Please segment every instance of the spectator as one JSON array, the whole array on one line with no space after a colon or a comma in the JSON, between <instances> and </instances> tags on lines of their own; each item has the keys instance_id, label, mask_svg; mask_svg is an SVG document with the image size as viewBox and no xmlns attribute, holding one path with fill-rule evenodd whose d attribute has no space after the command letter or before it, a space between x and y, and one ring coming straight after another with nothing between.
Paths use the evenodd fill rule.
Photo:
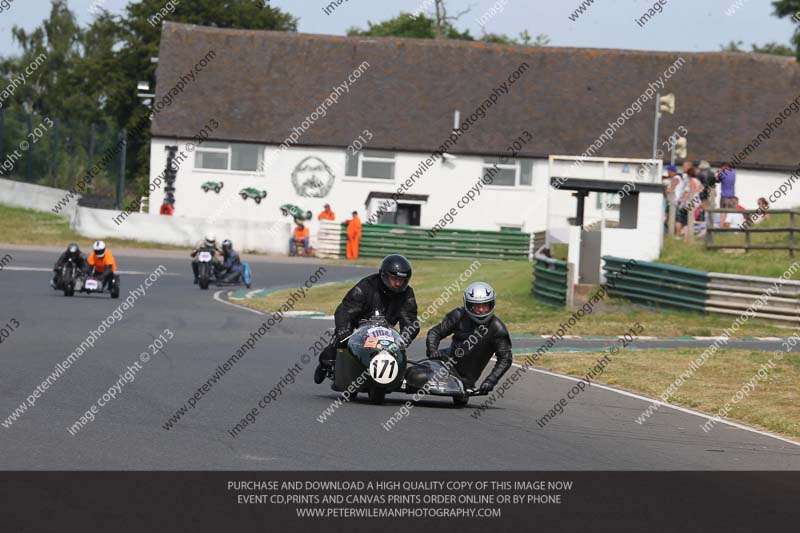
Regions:
<instances>
[{"instance_id":1,"label":"spectator","mask_svg":"<svg viewBox=\"0 0 800 533\"><path fill-rule=\"evenodd\" d=\"M707 215L708 217L707 209L709 209L709 199L702 199L700 205L699 210L698 208L695 229L695 234L698 236L704 236L707 229ZM713 215L714 225L719 228L720 214L714 213Z\"/></svg>"},{"instance_id":2,"label":"spectator","mask_svg":"<svg viewBox=\"0 0 800 533\"><path fill-rule=\"evenodd\" d=\"M766 211L770 208L766 198L762 197L758 199L758 204L757 213L750 215L752 225L769 220L769 215Z\"/></svg>"},{"instance_id":3,"label":"spectator","mask_svg":"<svg viewBox=\"0 0 800 533\"><path fill-rule=\"evenodd\" d=\"M709 209L716 209L716 177L711 169L709 162L704 160L699 163L699 172L698 177L703 185L704 188L701 194L701 200L708 199L707 205Z\"/></svg>"},{"instance_id":4,"label":"spectator","mask_svg":"<svg viewBox=\"0 0 800 533\"><path fill-rule=\"evenodd\" d=\"M669 181L666 191L667 199L670 204L677 204L677 200L680 198L682 182L681 176L677 172L677 166L671 165L666 167L667 177Z\"/></svg>"},{"instance_id":5,"label":"spectator","mask_svg":"<svg viewBox=\"0 0 800 533\"><path fill-rule=\"evenodd\" d=\"M165 198L160 208L160 215L173 216L174 212L174 207L167 198Z\"/></svg>"},{"instance_id":6,"label":"spectator","mask_svg":"<svg viewBox=\"0 0 800 533\"><path fill-rule=\"evenodd\" d=\"M695 208L701 204L699 196L703 188L701 182L696 176L697 172L690 162L688 166L684 162L684 168L688 168L684 176L679 199L679 209L676 222L676 233L679 238L683 233L683 228L688 226L688 216L695 216Z\"/></svg>"},{"instance_id":7,"label":"spectator","mask_svg":"<svg viewBox=\"0 0 800 533\"><path fill-rule=\"evenodd\" d=\"M745 224L745 218L743 214L739 213L730 213L727 218L727 222L723 222L724 227L732 227L743 228ZM730 198L729 202L731 206L730 208L735 209L742 211L745 209L743 206L739 205L739 201L738 197L734 196Z\"/></svg>"},{"instance_id":8,"label":"spectator","mask_svg":"<svg viewBox=\"0 0 800 533\"><path fill-rule=\"evenodd\" d=\"M735 186L736 174L729 163L723 163L717 176L717 182L720 183L721 194L720 203L720 207L724 209L733 209L737 205L733 203L733 199L735 196ZM722 213L721 221L722 225L726 224L727 213Z\"/></svg>"},{"instance_id":9,"label":"spectator","mask_svg":"<svg viewBox=\"0 0 800 533\"><path fill-rule=\"evenodd\" d=\"M335 221L335 213L331 209L330 204L324 204L324 209L318 216L318 220L326 220Z\"/></svg>"},{"instance_id":10,"label":"spectator","mask_svg":"<svg viewBox=\"0 0 800 533\"><path fill-rule=\"evenodd\" d=\"M302 221L297 221L295 231L294 229L294 234L290 240L289 244L290 248L290 255L295 256L298 242L302 242L305 254L307 257L309 254L309 228L305 226Z\"/></svg>"},{"instance_id":11,"label":"spectator","mask_svg":"<svg viewBox=\"0 0 800 533\"><path fill-rule=\"evenodd\" d=\"M358 259L359 253L359 246L362 233L362 224L358 216L357 211L352 211L352 219L347 221L347 236L346 255L347 259Z\"/></svg>"}]
</instances>

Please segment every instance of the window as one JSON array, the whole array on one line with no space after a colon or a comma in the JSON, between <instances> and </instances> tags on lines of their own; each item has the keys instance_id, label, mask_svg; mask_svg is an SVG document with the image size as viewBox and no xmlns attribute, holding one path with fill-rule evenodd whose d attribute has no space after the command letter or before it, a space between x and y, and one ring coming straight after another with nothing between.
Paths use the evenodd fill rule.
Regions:
<instances>
[{"instance_id":1,"label":"window","mask_svg":"<svg viewBox=\"0 0 800 533\"><path fill-rule=\"evenodd\" d=\"M259 169L263 151L261 145L246 144L207 142L198 147L195 158L195 168L204 169L255 172Z\"/></svg>"},{"instance_id":2,"label":"window","mask_svg":"<svg viewBox=\"0 0 800 533\"><path fill-rule=\"evenodd\" d=\"M533 187L532 173L533 165L533 160L518 160L510 159L501 161L501 158L485 158L483 163L482 176L490 176L493 180L491 185L512 187L515 186L522 186Z\"/></svg>"},{"instance_id":3,"label":"window","mask_svg":"<svg viewBox=\"0 0 800 533\"><path fill-rule=\"evenodd\" d=\"M395 176L395 158L393 153L368 150L363 150L352 155L349 151L346 154L346 175L368 178L386 179L393 180Z\"/></svg>"}]
</instances>

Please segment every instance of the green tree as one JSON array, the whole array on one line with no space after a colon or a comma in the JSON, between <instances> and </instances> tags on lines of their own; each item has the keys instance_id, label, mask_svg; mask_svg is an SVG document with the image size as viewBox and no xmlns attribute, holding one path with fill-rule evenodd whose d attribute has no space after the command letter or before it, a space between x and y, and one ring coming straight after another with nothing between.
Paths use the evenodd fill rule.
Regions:
<instances>
[{"instance_id":1,"label":"green tree","mask_svg":"<svg viewBox=\"0 0 800 533\"><path fill-rule=\"evenodd\" d=\"M790 56L794 55L794 51L788 46L773 42L760 46L753 44L751 46L751 52L756 53L786 56ZM741 41L730 41L728 44L720 46L721 51L746 53L747 51L742 48L744 43Z\"/></svg>"},{"instance_id":2,"label":"green tree","mask_svg":"<svg viewBox=\"0 0 800 533\"><path fill-rule=\"evenodd\" d=\"M798 60L800 60L800 0L778 0L773 2L774 14L780 18L788 18L797 25L792 40L795 47L794 53Z\"/></svg>"},{"instance_id":3,"label":"green tree","mask_svg":"<svg viewBox=\"0 0 800 533\"><path fill-rule=\"evenodd\" d=\"M791 56L795 55L795 51L789 46L773 42L760 46L753 44L752 49L753 53L758 53L775 55L786 56Z\"/></svg>"},{"instance_id":4,"label":"green tree","mask_svg":"<svg viewBox=\"0 0 800 533\"><path fill-rule=\"evenodd\" d=\"M145 107L135 94L138 81L149 80L153 86L156 65L150 59L158 56L162 21L169 21L224 28L288 31L297 31L297 18L260 0L197 0L175 3L173 13L166 12L164 0L141 0L127 5L123 16L110 16L105 12L94 21L87 31L87 44L92 46L82 71L93 78L97 98L104 102L106 112L112 117L118 126L130 129L149 113L149 108ZM150 133L147 131L138 136L132 135L128 138L128 167L129 181L145 180L148 174ZM153 16L164 13L161 21Z\"/></svg>"},{"instance_id":5,"label":"green tree","mask_svg":"<svg viewBox=\"0 0 800 533\"><path fill-rule=\"evenodd\" d=\"M528 31L521 32L519 38L515 39L503 34L485 33L477 39L470 34L469 30L461 32L450 23L451 18L446 18L445 23L441 21L441 13L439 20L429 17L424 14L415 15L403 12L397 16L379 23L368 22L368 29L362 30L356 27L352 27L347 31L347 35L354 36L393 37L427 39L438 39L440 34L446 39L473 41L477 40L490 43L532 46L547 46L551 40L544 34L539 34L534 40Z\"/></svg>"},{"instance_id":6,"label":"green tree","mask_svg":"<svg viewBox=\"0 0 800 533\"><path fill-rule=\"evenodd\" d=\"M353 27L347 31L347 35L354 36L393 37L427 39L437 39L437 28L436 21L423 14L416 15L401 12L398 16L376 24L368 22L368 30L363 30ZM473 41L474 39L468 32L460 32L451 25L447 23L443 29L445 38Z\"/></svg>"},{"instance_id":7,"label":"green tree","mask_svg":"<svg viewBox=\"0 0 800 533\"><path fill-rule=\"evenodd\" d=\"M25 75L25 83L14 96L13 103L27 111L34 111L50 117L79 114L81 107L85 102L80 92L75 90L76 80L73 75L74 69L81 56L81 31L67 5L66 0L53 0L48 18L37 28L29 32L15 25L12 29L12 39L23 50L19 56L7 59L3 65L3 76L8 78L15 76ZM26 75L26 68L30 73Z\"/></svg>"}]
</instances>

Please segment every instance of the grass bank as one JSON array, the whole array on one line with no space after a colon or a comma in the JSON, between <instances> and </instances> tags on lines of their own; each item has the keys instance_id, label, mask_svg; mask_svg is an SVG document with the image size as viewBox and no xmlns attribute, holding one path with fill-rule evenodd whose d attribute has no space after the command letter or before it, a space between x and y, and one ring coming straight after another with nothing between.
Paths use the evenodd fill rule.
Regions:
<instances>
[{"instance_id":1,"label":"grass bank","mask_svg":"<svg viewBox=\"0 0 800 533\"><path fill-rule=\"evenodd\" d=\"M68 220L61 216L49 213L4 205L0 205L0 226L3 230L2 241L9 244L26 245L52 245L65 247L69 242L78 242L84 252L90 251L92 239L80 236L70 228ZM136 248L177 250L186 249L180 247L147 242L119 239L104 239L111 248Z\"/></svg>"},{"instance_id":2,"label":"grass bank","mask_svg":"<svg viewBox=\"0 0 800 533\"><path fill-rule=\"evenodd\" d=\"M796 384L800 381L800 353L784 353L783 360L777 360L772 352L723 349L713 356L688 380L684 383L670 399L672 403L714 415L727 403L732 405L727 418L792 438L800 439L800 392ZM702 348L662 350L624 350L612 358L602 375L596 381L656 398L660 396L678 376L689 368L689 364L703 352ZM547 353L536 364L554 372L583 377L606 352L572 352L568 353ZM752 380L761 367L771 360L776 364L767 374L766 379ZM753 384L752 391L737 402L733 400L749 381ZM639 411L631 413L632 420L639 416ZM697 423L700 427L705 421L697 417ZM720 430L719 423L711 432Z\"/></svg>"},{"instance_id":3,"label":"grass bank","mask_svg":"<svg viewBox=\"0 0 800 533\"><path fill-rule=\"evenodd\" d=\"M481 260L479 268L460 285L458 290L445 300L442 296L445 287L457 282L460 275L469 269L471 262L459 260L415 260L412 286L415 292L420 314L439 299L435 310L422 326L423 330L441 320L446 312L462 304L463 289L471 282L480 280L490 283L498 293L497 313L508 326L512 333L553 334L573 313L536 302L531 296L532 278L532 265L526 261L505 261ZM615 335L625 333L636 320L644 327L643 336L714 336L730 326L736 316L708 315L685 311L671 311L650 309L621 300L608 298L592 314L587 315L568 331L573 335ZM351 284L336 284L311 288L307 297L296 304L295 310L321 311L331 315ZM738 336L783 336L787 330L766 321L752 318L739 329ZM273 311L281 306L288 296L288 291L279 291L262 298L254 298L241 303L262 311ZM355 263L377 267L378 260L360 260Z\"/></svg>"}]
</instances>

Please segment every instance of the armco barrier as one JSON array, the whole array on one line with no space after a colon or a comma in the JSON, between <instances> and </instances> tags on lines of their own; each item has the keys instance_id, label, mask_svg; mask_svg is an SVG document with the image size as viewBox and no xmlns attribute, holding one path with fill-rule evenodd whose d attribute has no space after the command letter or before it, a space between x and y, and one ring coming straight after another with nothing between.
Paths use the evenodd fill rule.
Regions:
<instances>
[{"instance_id":1,"label":"armco barrier","mask_svg":"<svg viewBox=\"0 0 800 533\"><path fill-rule=\"evenodd\" d=\"M363 224L359 257L382 257L394 253L398 253L414 259L473 259L484 258L491 259L528 260L531 239L529 233L457 230L444 229L438 232L435 237L428 236L428 229L415 226L384 224ZM342 258L347 239L346 227L342 224L340 247Z\"/></svg>"},{"instance_id":2,"label":"armco barrier","mask_svg":"<svg viewBox=\"0 0 800 533\"><path fill-rule=\"evenodd\" d=\"M764 298L764 305L754 312L754 317L800 324L800 281L785 280L701 271L657 263L650 263L638 261L623 278L619 279L614 289L609 289L609 294L641 303L683 309L737 315L744 313L759 299ZM604 269L607 274L617 272L629 260L604 255Z\"/></svg>"},{"instance_id":3,"label":"armco barrier","mask_svg":"<svg viewBox=\"0 0 800 533\"><path fill-rule=\"evenodd\" d=\"M554 259L541 255L535 255L534 260L534 279L532 292L535 299L547 304L559 307L571 305L570 292L571 294L570 269L569 264L565 261Z\"/></svg>"}]
</instances>

